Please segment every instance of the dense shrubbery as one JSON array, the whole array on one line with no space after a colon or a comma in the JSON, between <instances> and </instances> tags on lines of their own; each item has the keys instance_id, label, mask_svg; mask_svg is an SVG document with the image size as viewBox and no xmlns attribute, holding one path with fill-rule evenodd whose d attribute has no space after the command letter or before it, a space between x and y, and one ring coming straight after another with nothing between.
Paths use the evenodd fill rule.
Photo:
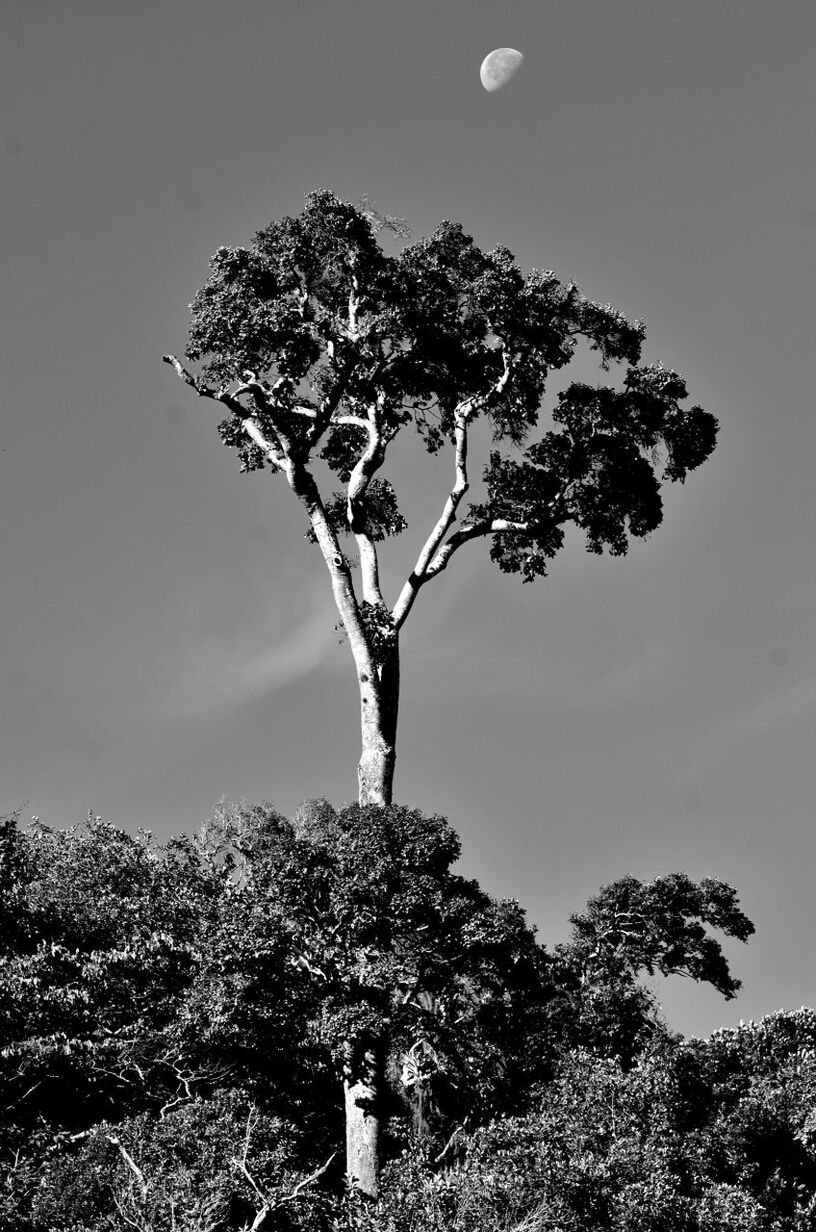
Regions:
<instances>
[{"instance_id":1,"label":"dense shrubbery","mask_svg":"<svg viewBox=\"0 0 816 1232\"><path fill-rule=\"evenodd\" d=\"M372 1209L361 1219L362 1228L403 1232L462 1232L472 1229L570 1229L595 1232L811 1232L816 1219L816 1012L804 1009L794 1013L781 1012L735 1030L716 1033L709 1041L666 1039L629 1069L580 1049L563 1060L557 1079L538 1092L527 1115L499 1119L470 1135L457 1168L431 1174L415 1154L387 1167L379 1209Z\"/></svg>"},{"instance_id":2,"label":"dense shrubbery","mask_svg":"<svg viewBox=\"0 0 816 1232\"><path fill-rule=\"evenodd\" d=\"M222 1232L244 1228L331 1232L463 1232L467 1229L559 1229L584 1232L805 1232L816 1224L816 1013L801 1009L696 1042L672 1037L639 980L644 971L681 971L732 996L737 988L710 927L744 939L753 931L729 886L675 875L644 885L630 877L604 889L574 921L571 942L549 953L537 943L516 903L498 903L451 869L460 847L448 823L404 808L339 809L313 801L291 823L267 806L223 807L199 836L157 844L148 834L128 835L95 817L74 830L21 829L13 817L0 824L0 1227L9 1232ZM344 1189L342 1078L356 1050L376 1047L380 1055L384 1170L376 1204Z\"/></svg>"}]
</instances>

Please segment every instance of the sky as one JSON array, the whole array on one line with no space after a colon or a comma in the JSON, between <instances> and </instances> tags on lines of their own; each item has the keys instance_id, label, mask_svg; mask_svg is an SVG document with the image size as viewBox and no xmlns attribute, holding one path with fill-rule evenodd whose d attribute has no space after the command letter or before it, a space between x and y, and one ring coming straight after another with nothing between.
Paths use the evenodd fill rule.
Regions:
<instances>
[{"instance_id":1,"label":"sky","mask_svg":"<svg viewBox=\"0 0 816 1232\"><path fill-rule=\"evenodd\" d=\"M525 268L547 268L647 325L644 359L680 370L695 401L720 419L719 448L703 468L666 492L664 525L621 560L590 555L573 535L545 580L529 587L499 573L476 543L422 594L405 627L396 798L449 819L463 839L461 870L495 895L519 899L548 946L567 938L569 914L616 877L717 876L736 887L757 936L724 948L744 988L733 1003L679 978L652 981L672 1027L693 1035L815 1000L816 575L815 560L816 10L810 0L506 0L176 0L172 3L30 0L7 7L0 69L0 810L68 827L91 812L161 836L197 829L221 799L268 800L289 815L304 798L354 799L359 740L357 690L348 647L339 643L325 567L280 476L243 475L215 432L220 413L181 384L160 356L184 351L190 302L217 246L247 244L258 227L301 209L304 193L322 186L406 218L416 239L450 217L486 248L505 243ZM449 466L405 448L391 471L410 526L384 559L385 591L393 599L450 486ZM523 68L504 90L488 95L478 81L482 57L501 45L524 52Z\"/></svg>"}]
</instances>

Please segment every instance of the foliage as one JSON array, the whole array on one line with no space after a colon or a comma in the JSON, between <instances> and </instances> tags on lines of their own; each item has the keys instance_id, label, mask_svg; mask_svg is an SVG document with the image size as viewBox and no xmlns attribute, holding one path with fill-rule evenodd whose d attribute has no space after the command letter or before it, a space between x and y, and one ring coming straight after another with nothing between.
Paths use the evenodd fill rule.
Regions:
<instances>
[{"instance_id":1,"label":"foliage","mask_svg":"<svg viewBox=\"0 0 816 1232\"><path fill-rule=\"evenodd\" d=\"M659 971L664 975L681 974L712 985L728 1000L735 996L741 984L731 976L718 942L706 933L707 925L745 942L755 928L738 907L735 889L718 880L707 878L696 884L684 874L675 873L644 884L629 875L604 889L588 903L586 912L569 917L574 929L569 952L581 965L584 977L595 978L602 972L604 981Z\"/></svg>"},{"instance_id":2,"label":"foliage","mask_svg":"<svg viewBox=\"0 0 816 1232\"><path fill-rule=\"evenodd\" d=\"M247 850L247 890L266 904L287 934L289 949L313 1016L305 1031L311 1040L328 1050L337 1066L354 1066L373 1041L385 1051L395 1116L419 1118L475 1115L500 1101L513 1042L529 1008L544 996L542 956L516 902L495 903L474 883L452 873L449 868L459 855L459 840L444 820L401 807L382 808L351 805L337 811L323 800L304 805L290 827L255 810L255 831ZM233 829L246 832L246 817L239 811L224 819Z\"/></svg>"},{"instance_id":3,"label":"foliage","mask_svg":"<svg viewBox=\"0 0 816 1232\"><path fill-rule=\"evenodd\" d=\"M272 1211L279 1205L278 1227L290 1226L284 1215L289 1195L307 1175L299 1166L303 1153L292 1127L263 1113L238 1089L218 1093L208 1100L196 1099L159 1117L146 1112L113 1125L103 1121L73 1141L62 1141L33 1167L19 1164L11 1173L0 1208L2 1227L71 1232L104 1232L129 1227L149 1232L172 1228L175 1232L218 1232L226 1228L249 1227L266 1203ZM297 1228L306 1228L313 1222L323 1225L328 1202L327 1194L305 1188L298 1198ZM27 1222L13 1223L23 1209L27 1209Z\"/></svg>"},{"instance_id":4,"label":"foliage","mask_svg":"<svg viewBox=\"0 0 816 1232\"><path fill-rule=\"evenodd\" d=\"M816 1065L814 1010L778 1014L704 1040L664 1041L627 1071L619 1063L578 1050L565 1060L558 1078L539 1093L538 1105L523 1117L502 1118L470 1135L462 1158L454 1168L434 1172L416 1150L387 1167L378 1205L348 1209L344 1227L359 1232L468 1232L483 1228L517 1232L550 1229L592 1232L807 1232L816 1217L816 1137L813 1132Z\"/></svg>"},{"instance_id":5,"label":"foliage","mask_svg":"<svg viewBox=\"0 0 816 1232\"><path fill-rule=\"evenodd\" d=\"M6 1114L0 1127L0 1154L13 1162L4 1197L8 1227L53 1229L56 1207L75 1202L77 1227L111 1227L113 1193L134 1213L133 1176L110 1143L115 1139L151 1165L149 1204L175 1202L178 1228L185 1184L191 1193L199 1184L183 1180L181 1163L151 1157L151 1141L168 1150L175 1136L203 1144L224 1121L226 1105L241 1096L243 1123L231 1131L238 1143L250 1115L262 1126L272 1117L293 1138L291 1118L308 1106L312 1079L307 1050L296 1045L303 1028L292 971L281 932L264 919L260 903L248 902L233 853L208 839L177 837L160 846L148 834L130 835L91 815L83 826L62 831L6 825L6 847L17 854L4 862L4 901L16 901L26 925L0 960L0 1085ZM213 1199L245 1186L225 1156ZM111 1180L117 1167L127 1181L128 1198ZM308 1149L318 1151L325 1145L317 1131ZM170 1186L170 1174L178 1176L179 1193Z\"/></svg>"},{"instance_id":6,"label":"foliage","mask_svg":"<svg viewBox=\"0 0 816 1232\"><path fill-rule=\"evenodd\" d=\"M200 363L201 377L232 412L219 427L224 443L238 452L242 470L279 469L283 458L305 460L316 450L345 483L368 451L366 482L357 492L359 526L376 541L405 528L392 485L373 479L389 443L410 423L433 453L481 414L488 419L496 446L485 470L486 499L470 505L464 524L491 539L490 555L503 571L520 573L526 582L540 576L564 540L562 526L570 521L584 529L589 551L626 552L628 535L648 535L661 521L660 481L683 481L714 449L717 421L700 407L681 408L688 392L681 377L658 364L638 365L645 331L612 307L587 301L575 284L564 284L549 270L523 274L507 248L483 252L458 224L445 220L432 234L390 257L377 242L378 219L369 208L342 202L328 189L308 193L302 215L280 219L257 232L250 247L219 248L212 259L210 277L194 298L187 357ZM603 370L625 365L621 389L575 382L560 394L552 413L553 427L534 442L529 435L538 427L547 375L569 363L580 341L597 354ZM328 505L336 529L348 529L355 516L343 493ZM245 431L251 416L256 432Z\"/></svg>"},{"instance_id":7,"label":"foliage","mask_svg":"<svg viewBox=\"0 0 816 1232\"><path fill-rule=\"evenodd\" d=\"M157 1220L172 1201L178 1222L197 1188L214 1210L225 1210L237 1182L229 1158L200 1164L215 1188L199 1185L186 1163L166 1154L174 1137L205 1144L236 1099L261 1127L272 1119L301 1152L276 1183L256 1160L257 1184L272 1197L332 1156L342 1136L341 1069L376 1034L388 1063L393 1146L408 1141L416 1123L441 1132L452 1116L478 1116L502 1101L511 1048L524 1020L524 1005L541 992L539 951L516 903L495 903L477 885L450 872L460 843L446 822L410 810L336 809L315 801L290 822L268 806L223 806L196 839L175 838L160 846L147 834L129 835L97 817L64 832L6 824L3 893L24 922L0 960L0 1085L7 1116L0 1133L0 1153L14 1164L4 1200L7 1212L48 1223L60 1203L74 1206L79 1226L107 1226L114 1194L135 1220ZM122 1147L148 1179L149 1195L125 1159ZM124 1188L111 1190L112 1157Z\"/></svg>"},{"instance_id":8,"label":"foliage","mask_svg":"<svg viewBox=\"0 0 816 1232\"><path fill-rule=\"evenodd\" d=\"M604 888L573 921L572 939L550 953L537 943L517 903L493 901L477 884L452 872L461 848L448 823L407 808L342 807L312 800L289 821L268 805L223 805L196 839L129 835L91 815L85 825L62 831L2 823L0 900L9 922L0 963L1 1226L13 1232L166 1232L291 1229L301 1232L559 1228L597 1231L806 1232L816 1209L816 1019L812 1011L778 1015L702 1042L672 1037L638 982L643 971L670 970L710 982L728 997L737 987L708 928L745 939L752 930L728 885L673 876L644 884L630 877ZM386 1166L378 1204L343 1191L341 1071L374 1040L385 1062Z\"/></svg>"},{"instance_id":9,"label":"foliage","mask_svg":"<svg viewBox=\"0 0 816 1232\"><path fill-rule=\"evenodd\" d=\"M0 956L26 950L31 944L31 914L28 903L27 889L33 877L32 859L29 847L19 829L20 811L0 818Z\"/></svg>"},{"instance_id":10,"label":"foliage","mask_svg":"<svg viewBox=\"0 0 816 1232\"><path fill-rule=\"evenodd\" d=\"M735 996L741 984L731 974L719 941L708 929L745 942L755 929L740 909L734 888L711 877L696 883L683 874L675 873L644 883L629 875L607 886L589 901L585 911L571 916L572 934L569 941L555 950L554 978L561 996L552 1009L558 1020L558 1037L573 1047L586 1047L603 1056L616 1057L628 1064L664 1033L656 1000L640 980L646 974L680 975L712 986L728 1000Z\"/></svg>"},{"instance_id":11,"label":"foliage","mask_svg":"<svg viewBox=\"0 0 816 1232\"><path fill-rule=\"evenodd\" d=\"M390 256L376 239L382 228L404 238L402 221L379 213L365 201L356 206L323 189L307 194L302 214L273 221L256 233L249 247L220 247L211 259L209 277L193 298L186 357L197 369L188 369L174 354L162 357L199 396L219 403L230 412L218 427L224 444L237 452L242 472L268 469L283 475L309 521L305 537L319 546L354 662L359 689L362 751L357 773L360 804L392 804L399 691L399 633L423 587L446 570L455 554L471 540L487 540L492 562L526 582L542 577L564 542L567 524L582 528L589 552L624 554L631 538L648 536L662 521L662 483L682 481L714 451L718 421L700 406L685 407L688 392L682 377L658 363L641 363L645 329L609 305L590 302L573 282L565 285L550 271L535 269L525 276L506 246L483 252L459 224L445 220L427 237ZM452 477L393 605L382 595L379 544L407 529L394 485L381 474L396 436L412 425L430 454L450 446ZM618 386L574 382L561 390L548 418L542 405L548 376L568 364L579 348L596 354L604 374L616 367ZM471 427L481 418L493 443L475 500L461 504L471 485L468 457ZM327 495L318 480L327 468L345 486ZM354 535L356 555L344 552L342 534Z\"/></svg>"}]
</instances>

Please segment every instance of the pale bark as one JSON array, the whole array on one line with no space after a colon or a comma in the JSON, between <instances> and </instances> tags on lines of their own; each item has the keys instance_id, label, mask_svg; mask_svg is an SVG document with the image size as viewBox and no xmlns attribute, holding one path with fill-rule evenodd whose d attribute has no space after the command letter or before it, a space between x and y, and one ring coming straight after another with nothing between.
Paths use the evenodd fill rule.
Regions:
<instances>
[{"instance_id":1,"label":"pale bark","mask_svg":"<svg viewBox=\"0 0 816 1232\"><path fill-rule=\"evenodd\" d=\"M477 528L464 528L443 545L443 541L456 520L459 506L469 487L467 460L468 448L468 427L475 414L486 406L490 398L503 393L512 373L512 359L505 344L500 346L502 361L502 372L489 393L463 400L454 411L454 482L440 516L424 544L413 569L402 589L393 610L394 628L400 630L422 586L446 567L449 558L461 543L477 536L513 529L527 529L526 525L505 523L482 524Z\"/></svg>"},{"instance_id":2,"label":"pale bark","mask_svg":"<svg viewBox=\"0 0 816 1232\"><path fill-rule=\"evenodd\" d=\"M454 482L441 514L421 550L416 563L399 596L394 608L393 617L396 630L401 628L421 587L427 579L429 567L440 545L456 518L458 507L469 486L467 467L467 428L474 409L470 402L458 408L455 415L455 475Z\"/></svg>"},{"instance_id":3,"label":"pale bark","mask_svg":"<svg viewBox=\"0 0 816 1232\"><path fill-rule=\"evenodd\" d=\"M334 531L329 523L313 477L303 464L288 464L287 475L291 487L305 507L330 575L335 602L348 637L357 672L360 700L361 728L361 756L358 768L359 803L385 805L391 804L396 753L395 748L399 695L399 650L396 635L384 652L378 656L372 650L369 636L364 626L348 566ZM381 602L374 544L362 533L356 538L367 554L364 558L364 596L369 603Z\"/></svg>"},{"instance_id":4,"label":"pale bark","mask_svg":"<svg viewBox=\"0 0 816 1232\"><path fill-rule=\"evenodd\" d=\"M351 1182L357 1189L371 1197L376 1197L378 1191L380 1119L379 1098L380 1073L375 1052L371 1050L365 1053L358 1073L347 1069L343 1080L345 1103L347 1173Z\"/></svg>"},{"instance_id":5,"label":"pale bark","mask_svg":"<svg viewBox=\"0 0 816 1232\"><path fill-rule=\"evenodd\" d=\"M318 404L293 396L283 377L271 387L250 374L232 393L210 387L187 371L175 357L165 356L180 378L200 395L220 402L242 420L244 432L285 477L307 514L330 577L333 595L354 659L360 696L361 754L358 769L359 803L384 806L392 804L400 682L398 634L423 584L444 570L451 556L468 540L491 534L528 530L528 525L497 520L453 529L468 485L467 454L469 424L478 408L474 399L464 401L456 408L454 432L454 480L443 508L391 613L383 601L376 546L366 522L366 495L371 480L383 464L386 448L394 432L383 429L383 394L364 417L354 414L335 417L354 363L347 364L330 395ZM343 1072L346 1128L347 1174L357 1189L371 1197L377 1197L381 1119L382 1065L376 1045L363 1052L349 1045L349 1061ZM360 598L355 592L350 566L329 519L308 460L310 450L332 423L344 423L367 429L368 443L352 470L347 487L347 526L355 538L360 562ZM357 340L357 287L350 294L347 339ZM310 422L304 440L294 441L289 417L293 412ZM414 1118L418 1132L426 1129L425 1092L420 1089ZM510 357L503 349L503 372L493 391L502 391L510 372ZM382 629L370 627L378 612L382 613ZM255 411L239 401L241 396L253 400ZM266 1219L268 1201L257 1218Z\"/></svg>"},{"instance_id":6,"label":"pale bark","mask_svg":"<svg viewBox=\"0 0 816 1232\"><path fill-rule=\"evenodd\" d=\"M529 524L498 520L466 525L454 532L459 507L469 485L467 466L468 429L471 419L492 395L501 393L511 375L512 359L502 344L503 371L487 395L461 401L454 414L454 481L439 517L423 545L414 568L389 615L381 590L376 546L366 526L366 494L372 478L381 467L393 432L382 427L386 396L381 390L365 417L354 414L335 417L356 360L346 362L330 394L317 404L294 394L286 377L270 385L248 371L232 392L211 387L190 372L173 355L164 357L181 379L203 397L219 401L240 418L246 434L286 476L292 490L304 506L329 573L335 603L350 644L358 679L361 721L361 755L358 767L359 802L386 806L392 802L399 691L399 664L398 635L422 585L445 570L452 555L468 540L498 533L524 532L532 529ZM366 429L368 441L350 474L347 491L348 528L356 539L361 575L360 598L356 595L350 567L328 518L308 461L309 452L332 422L350 423ZM371 638L360 602L380 611L389 623L384 638ZM286 413L302 415L311 423L305 441L296 444L286 426ZM353 342L357 338L357 287L350 294L348 324L342 335ZM240 399L247 396L263 414L266 429ZM381 355L369 376L374 380L389 360Z\"/></svg>"},{"instance_id":7,"label":"pale bark","mask_svg":"<svg viewBox=\"0 0 816 1232\"><path fill-rule=\"evenodd\" d=\"M477 399L464 400L456 409L454 432L454 481L439 517L423 545L414 568L390 614L381 591L376 545L366 526L366 494L372 478L381 467L391 435L383 429L384 394L369 408L367 416L347 415L334 419L353 363L346 364L331 394L317 405L304 398L294 397L285 377L270 385L248 372L232 391L213 388L187 370L175 356L163 357L199 396L219 401L241 419L245 434L284 475L306 512L329 573L335 603L354 658L360 698L361 754L358 766L359 803L385 806L392 802L399 692L399 632L423 584L444 571L451 557L466 541L487 535L530 531L531 524L498 519L454 528L459 507L469 485L467 465L468 427L481 404ZM347 492L347 521L359 553L361 594L358 600L348 562L326 513L315 479L307 464L310 449L332 422L350 423L367 430L368 442L350 474ZM285 412L302 415L311 423L306 443L295 444L285 424ZM374 639L364 620L360 601L383 613L387 627ZM512 362L503 348L503 371L492 392L500 393L509 378ZM356 300L353 295L349 307L349 338L356 336ZM247 396L264 415L265 430L254 413L238 400ZM374 372L388 361L381 357Z\"/></svg>"},{"instance_id":8,"label":"pale bark","mask_svg":"<svg viewBox=\"0 0 816 1232\"><path fill-rule=\"evenodd\" d=\"M360 693L362 750L358 770L359 804L390 805L393 797L393 781L396 759L396 738L399 698L399 644L395 639L380 665L374 665L373 672L363 671L358 673Z\"/></svg>"}]
</instances>

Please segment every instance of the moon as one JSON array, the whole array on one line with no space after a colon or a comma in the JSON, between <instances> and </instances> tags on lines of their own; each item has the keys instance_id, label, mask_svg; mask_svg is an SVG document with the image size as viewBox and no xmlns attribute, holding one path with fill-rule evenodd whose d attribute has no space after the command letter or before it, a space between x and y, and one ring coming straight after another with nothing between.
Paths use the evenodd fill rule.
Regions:
<instances>
[{"instance_id":1,"label":"moon","mask_svg":"<svg viewBox=\"0 0 816 1232\"><path fill-rule=\"evenodd\" d=\"M494 92L500 89L517 73L524 59L523 54L512 48L500 48L492 51L486 56L481 65L480 72L481 83L486 91Z\"/></svg>"}]
</instances>

